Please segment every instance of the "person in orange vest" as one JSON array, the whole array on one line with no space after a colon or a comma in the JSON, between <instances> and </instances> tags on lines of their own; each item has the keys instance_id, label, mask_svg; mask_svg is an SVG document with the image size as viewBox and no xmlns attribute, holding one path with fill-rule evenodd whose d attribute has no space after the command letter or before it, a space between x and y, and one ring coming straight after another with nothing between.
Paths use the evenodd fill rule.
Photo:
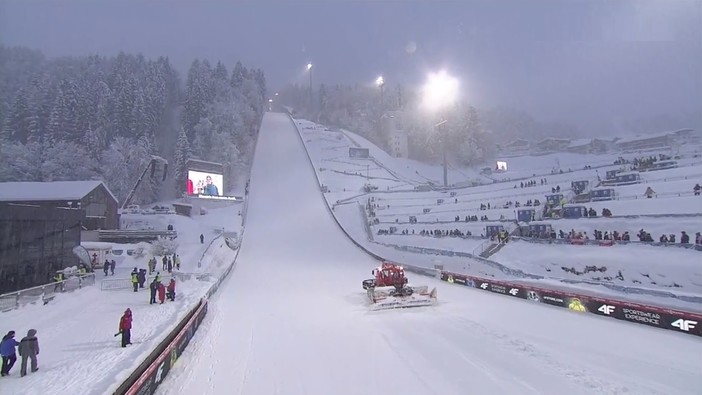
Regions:
<instances>
[{"instance_id":1,"label":"person in orange vest","mask_svg":"<svg viewBox=\"0 0 702 395\"><path fill-rule=\"evenodd\" d=\"M172 301L176 300L175 299L175 289L176 283L175 279L171 278L167 288L167 297Z\"/></svg>"}]
</instances>

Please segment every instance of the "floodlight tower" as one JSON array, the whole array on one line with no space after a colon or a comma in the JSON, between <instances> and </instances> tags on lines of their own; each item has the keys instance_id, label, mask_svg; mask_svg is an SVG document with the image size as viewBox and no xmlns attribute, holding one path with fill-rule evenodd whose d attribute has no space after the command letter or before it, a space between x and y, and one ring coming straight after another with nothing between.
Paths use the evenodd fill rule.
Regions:
<instances>
[{"instance_id":1,"label":"floodlight tower","mask_svg":"<svg viewBox=\"0 0 702 395\"><path fill-rule=\"evenodd\" d=\"M383 76L381 74L376 80L375 82L377 86L378 86L380 90L381 100L381 107L382 107L384 100L384 91L385 81Z\"/></svg>"},{"instance_id":2,"label":"floodlight tower","mask_svg":"<svg viewBox=\"0 0 702 395\"><path fill-rule=\"evenodd\" d=\"M310 101L312 101L313 92L312 87L312 71L313 65L312 63L308 63L306 67L309 74L309 85Z\"/></svg>"},{"instance_id":3,"label":"floodlight tower","mask_svg":"<svg viewBox=\"0 0 702 395\"><path fill-rule=\"evenodd\" d=\"M445 70L429 74L427 80L422 89L422 103L425 108L440 118L438 123L434 125L434 129L439 133L441 127L448 122L444 117L442 111L454 104L458 96L459 82L456 78L448 74ZM441 137L443 149L443 178L444 186L448 187L446 140L445 132Z\"/></svg>"}]
</instances>

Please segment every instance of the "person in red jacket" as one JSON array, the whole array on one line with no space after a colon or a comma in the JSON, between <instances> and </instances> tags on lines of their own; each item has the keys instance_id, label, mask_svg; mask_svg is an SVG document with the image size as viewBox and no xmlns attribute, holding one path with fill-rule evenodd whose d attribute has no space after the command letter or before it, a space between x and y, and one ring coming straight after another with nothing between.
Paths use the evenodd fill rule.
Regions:
<instances>
[{"instance_id":1,"label":"person in red jacket","mask_svg":"<svg viewBox=\"0 0 702 395\"><path fill-rule=\"evenodd\" d=\"M163 304L165 300L166 288L163 284L164 283L159 283L158 286L158 297L161 304Z\"/></svg>"},{"instance_id":2,"label":"person in red jacket","mask_svg":"<svg viewBox=\"0 0 702 395\"><path fill-rule=\"evenodd\" d=\"M175 290L176 284L175 279L171 278L171 279L167 288L167 297L172 301L176 300L175 299Z\"/></svg>"},{"instance_id":3,"label":"person in red jacket","mask_svg":"<svg viewBox=\"0 0 702 395\"><path fill-rule=\"evenodd\" d=\"M119 327L119 332L122 336L121 339L121 343L122 347L126 347L127 345L131 345L131 343L132 314L131 309L127 308L124 313L120 320Z\"/></svg>"}]
</instances>

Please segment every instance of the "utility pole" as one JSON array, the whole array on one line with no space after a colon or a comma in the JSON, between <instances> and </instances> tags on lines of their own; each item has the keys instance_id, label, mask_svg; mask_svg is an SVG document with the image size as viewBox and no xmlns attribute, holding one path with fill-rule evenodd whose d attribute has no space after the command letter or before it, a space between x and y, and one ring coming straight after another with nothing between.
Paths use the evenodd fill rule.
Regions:
<instances>
[{"instance_id":1,"label":"utility pole","mask_svg":"<svg viewBox=\"0 0 702 395\"><path fill-rule=\"evenodd\" d=\"M310 106L313 106L313 101L312 74L312 70L313 66L312 63L308 63L307 66L307 70L309 74L309 90L310 102Z\"/></svg>"},{"instance_id":2,"label":"utility pole","mask_svg":"<svg viewBox=\"0 0 702 395\"><path fill-rule=\"evenodd\" d=\"M442 143L443 159L443 179L444 187L448 187L447 161L447 156L446 135L446 131L442 132L442 128L447 122L445 119L434 126L436 131L439 135Z\"/></svg>"},{"instance_id":3,"label":"utility pole","mask_svg":"<svg viewBox=\"0 0 702 395\"><path fill-rule=\"evenodd\" d=\"M398 84L397 88L398 100L398 108L400 111L403 107L403 98L402 89L401 85Z\"/></svg>"}]
</instances>

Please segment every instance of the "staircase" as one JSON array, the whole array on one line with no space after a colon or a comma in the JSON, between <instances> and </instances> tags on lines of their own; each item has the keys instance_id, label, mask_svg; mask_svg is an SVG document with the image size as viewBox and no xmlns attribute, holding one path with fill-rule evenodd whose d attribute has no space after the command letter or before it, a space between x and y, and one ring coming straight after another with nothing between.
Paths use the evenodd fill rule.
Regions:
<instances>
[{"instance_id":1,"label":"staircase","mask_svg":"<svg viewBox=\"0 0 702 395\"><path fill-rule=\"evenodd\" d=\"M480 257L487 259L501 250L507 243L507 241L503 241L505 242L492 243L487 246L482 248L482 250L479 254ZM515 224L511 223L506 230L508 233L508 239L513 236L515 236L520 227Z\"/></svg>"}]
</instances>

